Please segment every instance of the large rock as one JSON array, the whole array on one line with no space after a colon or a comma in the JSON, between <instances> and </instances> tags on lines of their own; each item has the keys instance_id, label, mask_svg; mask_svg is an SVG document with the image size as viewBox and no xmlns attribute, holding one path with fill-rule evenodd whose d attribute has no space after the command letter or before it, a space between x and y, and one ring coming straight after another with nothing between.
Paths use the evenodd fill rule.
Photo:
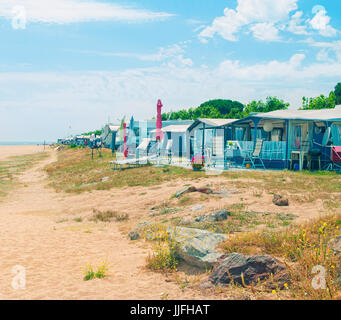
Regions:
<instances>
[{"instance_id":1,"label":"large rock","mask_svg":"<svg viewBox=\"0 0 341 320\"><path fill-rule=\"evenodd\" d=\"M170 230L170 234L175 240L178 245L177 254L178 252L179 257L189 264L196 267L204 269L208 269L214 266L214 265L223 254L217 251L216 249L219 243L227 239L226 235L211 232L192 228L177 227L172 230Z\"/></svg>"},{"instance_id":2,"label":"large rock","mask_svg":"<svg viewBox=\"0 0 341 320\"><path fill-rule=\"evenodd\" d=\"M209 277L209 280L216 285L230 284L232 278L235 283L243 284L241 274L243 274L245 284L248 285L252 283L257 283L258 279L261 281L269 278L272 273L275 279L282 288L285 282L289 281L289 277L285 265L276 259L268 255L261 255L247 256L237 253L232 253L222 256L216 264Z\"/></svg>"},{"instance_id":3,"label":"large rock","mask_svg":"<svg viewBox=\"0 0 341 320\"><path fill-rule=\"evenodd\" d=\"M193 266L204 269L212 268L214 265L223 254L217 251L216 248L219 243L227 239L227 235L220 234L198 229L182 227L165 227L164 231L177 243L177 253L179 257L187 263ZM136 236L150 240L157 240L157 238L160 234L158 231L160 226L153 223L144 222L139 224L129 232L129 237L133 240Z\"/></svg>"}]
</instances>

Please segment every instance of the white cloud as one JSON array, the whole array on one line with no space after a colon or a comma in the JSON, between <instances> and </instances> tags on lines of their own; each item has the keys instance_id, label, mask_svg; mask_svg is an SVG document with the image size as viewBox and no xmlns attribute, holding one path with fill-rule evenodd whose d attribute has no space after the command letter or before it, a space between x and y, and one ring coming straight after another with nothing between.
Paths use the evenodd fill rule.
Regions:
<instances>
[{"instance_id":1,"label":"white cloud","mask_svg":"<svg viewBox=\"0 0 341 320\"><path fill-rule=\"evenodd\" d=\"M318 31L322 36L331 37L335 36L337 34L337 30L330 26L329 23L331 19L330 18L325 10L318 10L315 15L309 22L309 23L313 29Z\"/></svg>"},{"instance_id":2,"label":"white cloud","mask_svg":"<svg viewBox=\"0 0 341 320\"><path fill-rule=\"evenodd\" d=\"M216 34L218 34L228 41L237 41L237 35L240 31L242 27L247 26L253 23L266 23L272 25L272 38L274 35L275 23L288 19L289 13L297 9L297 0L279 0L275 1L271 0L238 0L238 4L236 10L227 8L224 11L224 16L215 18L212 25L207 27L200 33L199 37L203 40L207 40L207 38L211 38Z\"/></svg>"},{"instance_id":3,"label":"white cloud","mask_svg":"<svg viewBox=\"0 0 341 320\"><path fill-rule=\"evenodd\" d=\"M301 23L304 22L302 18L303 12L301 11L297 11L291 18L291 19L289 22L287 30L290 32L291 32L298 35L308 35L309 33L307 30L307 26L304 24Z\"/></svg>"},{"instance_id":4,"label":"white cloud","mask_svg":"<svg viewBox=\"0 0 341 320\"><path fill-rule=\"evenodd\" d=\"M108 116L115 120L125 115L129 116L133 114L135 119L147 119L155 115L156 101L161 98L165 106L164 111L197 106L204 101L215 98L229 98L246 103L253 99L263 99L269 95L275 95L288 101L294 106L300 106L302 96L307 95L311 96L330 91L341 76L341 61L318 62L308 65L304 64L305 54L297 53L284 62L276 60L254 64L246 64L233 60L226 60L215 68L188 66L169 63L150 68L143 68L121 71L115 71L44 72L12 73L0 73L0 111L3 116L0 134L4 139L10 135L15 139L36 139L32 135L51 135L42 137L50 140L65 135L67 127L71 124L76 133L98 127L107 121Z\"/></svg>"},{"instance_id":5,"label":"white cloud","mask_svg":"<svg viewBox=\"0 0 341 320\"><path fill-rule=\"evenodd\" d=\"M0 16L9 19L13 19L13 7L18 6L24 6L26 13L27 22L37 22L62 24L93 21L124 21L135 22L139 21L164 19L172 16L171 14L162 12L157 12L141 9L137 9L127 6L119 4L105 2L101 2L94 0L1 0L0 5Z\"/></svg>"},{"instance_id":6,"label":"white cloud","mask_svg":"<svg viewBox=\"0 0 341 320\"><path fill-rule=\"evenodd\" d=\"M251 26L250 25L250 29L253 33L253 36L257 39L265 41L277 41L280 39L278 34L278 30L274 25L273 23L259 23Z\"/></svg>"},{"instance_id":7,"label":"white cloud","mask_svg":"<svg viewBox=\"0 0 341 320\"><path fill-rule=\"evenodd\" d=\"M157 52L148 54L138 53L131 53L123 52L119 53L111 52L104 52L92 50L65 50L71 52L76 52L82 54L96 55L106 57L106 56L117 57L129 58L136 59L141 61L156 62L166 62L173 65L186 66L192 66L193 62L190 58L186 58L183 56L185 52L185 48L187 45L188 41L185 41L178 44L171 45L167 47L163 47L159 48Z\"/></svg>"},{"instance_id":8,"label":"white cloud","mask_svg":"<svg viewBox=\"0 0 341 320\"><path fill-rule=\"evenodd\" d=\"M341 62L341 42L340 40L336 41L326 42L317 42L310 38L305 41L304 42L315 48L321 48L319 55L320 58L327 57L327 54L329 59L330 54L334 54L337 61Z\"/></svg>"}]
</instances>

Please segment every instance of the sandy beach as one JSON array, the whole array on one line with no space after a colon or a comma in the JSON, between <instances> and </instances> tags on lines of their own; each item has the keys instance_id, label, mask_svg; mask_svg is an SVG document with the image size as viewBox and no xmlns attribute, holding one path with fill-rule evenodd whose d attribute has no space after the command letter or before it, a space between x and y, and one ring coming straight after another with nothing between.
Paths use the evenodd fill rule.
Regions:
<instances>
[{"instance_id":1,"label":"sandy beach","mask_svg":"<svg viewBox=\"0 0 341 320\"><path fill-rule=\"evenodd\" d=\"M0 161L2 161L9 157L14 156L18 156L23 155L30 154L42 151L44 147L40 145L28 145L8 146L4 146L0 145Z\"/></svg>"},{"instance_id":2,"label":"sandy beach","mask_svg":"<svg viewBox=\"0 0 341 320\"><path fill-rule=\"evenodd\" d=\"M145 266L149 248L142 242L131 242L119 229L119 225L114 223L77 223L73 219L77 217L86 218L93 208L117 207L118 198L124 208L132 207L134 195L125 199L123 196L126 190L121 190L116 196L115 191L95 192L91 194L73 195L58 194L46 185L46 176L42 169L45 165L55 160L56 154L51 150L50 157L22 174L19 178L20 185L0 203L0 240L2 244L0 250L0 299L160 299L164 294L170 299L202 299L215 297L191 290L183 290L174 282L168 282L164 275L146 270ZM95 264L102 259L106 259L110 264L110 274L107 278L83 281L83 269L88 263ZM12 268L18 265L24 267L26 272L26 288L15 290L11 284L15 274ZM14 155L38 151L37 147L24 146L26 147L1 147L2 159ZM146 199L131 216L138 215L142 208L146 203Z\"/></svg>"}]
</instances>

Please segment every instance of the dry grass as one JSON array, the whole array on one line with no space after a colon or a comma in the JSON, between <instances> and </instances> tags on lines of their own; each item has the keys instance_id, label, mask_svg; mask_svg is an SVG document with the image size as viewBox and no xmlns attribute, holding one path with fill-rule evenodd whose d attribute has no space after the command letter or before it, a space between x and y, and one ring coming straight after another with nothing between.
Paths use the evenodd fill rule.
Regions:
<instances>
[{"instance_id":1,"label":"dry grass","mask_svg":"<svg viewBox=\"0 0 341 320\"><path fill-rule=\"evenodd\" d=\"M230 239L224 242L221 247L226 253L237 252L247 254L270 254L281 258L288 265L291 280L289 288L292 298L299 299L332 299L336 298L341 289L340 273L341 261L340 255L335 255L328 245L330 240L340 235L341 215L337 214L327 216L323 218L297 226L293 226L285 230L273 232L266 231L250 233L244 233L234 236ZM326 288L317 290L313 288L312 283L314 276L313 270L314 266L322 266L326 271Z\"/></svg>"},{"instance_id":2,"label":"dry grass","mask_svg":"<svg viewBox=\"0 0 341 320\"><path fill-rule=\"evenodd\" d=\"M326 209L331 210L340 206L339 197L341 190L341 175L334 172L326 172L322 171L314 172L305 171L299 172L295 172L286 170L276 171L253 171L230 172L228 171L223 173L223 176L227 178L229 183L241 189L249 190L253 188L255 197L261 197L262 193L269 194L273 194L278 193L289 198L289 200L300 204L308 202L315 202L318 198L322 200Z\"/></svg>"},{"instance_id":3,"label":"dry grass","mask_svg":"<svg viewBox=\"0 0 341 320\"><path fill-rule=\"evenodd\" d=\"M125 221L129 219L129 215L126 213L120 213L110 210L102 211L95 209L93 209L93 215L90 219L90 221L94 221L96 222L100 221L105 222L109 222L113 220L114 219L118 222Z\"/></svg>"},{"instance_id":4,"label":"dry grass","mask_svg":"<svg viewBox=\"0 0 341 320\"><path fill-rule=\"evenodd\" d=\"M260 229L265 229L274 230L280 228L287 227L291 225L296 216L291 214L284 213L262 212L251 211L245 209L245 204L241 203L238 203L230 206L215 209L218 210L226 209L230 214L226 220L214 222L202 221L195 222L192 224L185 226L194 228L208 230L212 232L223 233L227 233L227 234L239 232L252 231ZM174 225L179 225L181 218L172 220Z\"/></svg>"},{"instance_id":5,"label":"dry grass","mask_svg":"<svg viewBox=\"0 0 341 320\"><path fill-rule=\"evenodd\" d=\"M57 191L77 193L94 190L108 190L112 188L119 188L129 186L152 186L160 184L165 181L169 181L175 178L181 177L186 178L199 178L206 175L202 172L195 172L181 168L176 167L156 168L152 166L147 166L119 171L113 171L109 162L114 159L110 150L103 150L102 157L94 156L94 160L91 160L91 150L86 147L81 149L69 149L58 152L58 161L49 165L45 169L49 176L50 184Z\"/></svg>"},{"instance_id":6,"label":"dry grass","mask_svg":"<svg viewBox=\"0 0 341 320\"><path fill-rule=\"evenodd\" d=\"M8 194L9 191L16 185L17 181L17 175L29 168L33 166L37 162L47 158L48 154L41 152L40 153L32 154L21 156L10 157L7 161L0 161L0 199Z\"/></svg>"}]
</instances>

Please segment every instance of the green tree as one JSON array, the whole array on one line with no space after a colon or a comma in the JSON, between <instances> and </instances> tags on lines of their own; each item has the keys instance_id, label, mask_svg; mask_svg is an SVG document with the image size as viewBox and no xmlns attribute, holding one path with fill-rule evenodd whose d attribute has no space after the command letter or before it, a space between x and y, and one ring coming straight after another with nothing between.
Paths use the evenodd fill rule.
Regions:
<instances>
[{"instance_id":1,"label":"green tree","mask_svg":"<svg viewBox=\"0 0 341 320\"><path fill-rule=\"evenodd\" d=\"M328 97L327 97L322 94L321 95L317 97L309 98L303 97L302 100L302 105L301 110L311 110L324 109L335 108L335 103L336 97L334 91L331 91Z\"/></svg>"},{"instance_id":2,"label":"green tree","mask_svg":"<svg viewBox=\"0 0 341 320\"><path fill-rule=\"evenodd\" d=\"M199 107L192 109L191 107L187 110L181 110L174 112L166 113L162 114L162 120L169 120L167 119L175 120L179 119L186 120L195 120L199 118L240 118L244 108L243 104L237 101L219 99L215 99L202 103Z\"/></svg>"},{"instance_id":3,"label":"green tree","mask_svg":"<svg viewBox=\"0 0 341 320\"><path fill-rule=\"evenodd\" d=\"M256 112L257 113L269 112L277 110L284 110L288 108L289 104L290 103L286 103L282 100L275 97L267 97L265 102L261 100L258 101L254 100L247 104L242 114L245 117L252 113Z\"/></svg>"},{"instance_id":4,"label":"green tree","mask_svg":"<svg viewBox=\"0 0 341 320\"><path fill-rule=\"evenodd\" d=\"M335 95L335 104L337 105L341 104L341 82L339 82L335 87L334 93Z\"/></svg>"}]
</instances>

